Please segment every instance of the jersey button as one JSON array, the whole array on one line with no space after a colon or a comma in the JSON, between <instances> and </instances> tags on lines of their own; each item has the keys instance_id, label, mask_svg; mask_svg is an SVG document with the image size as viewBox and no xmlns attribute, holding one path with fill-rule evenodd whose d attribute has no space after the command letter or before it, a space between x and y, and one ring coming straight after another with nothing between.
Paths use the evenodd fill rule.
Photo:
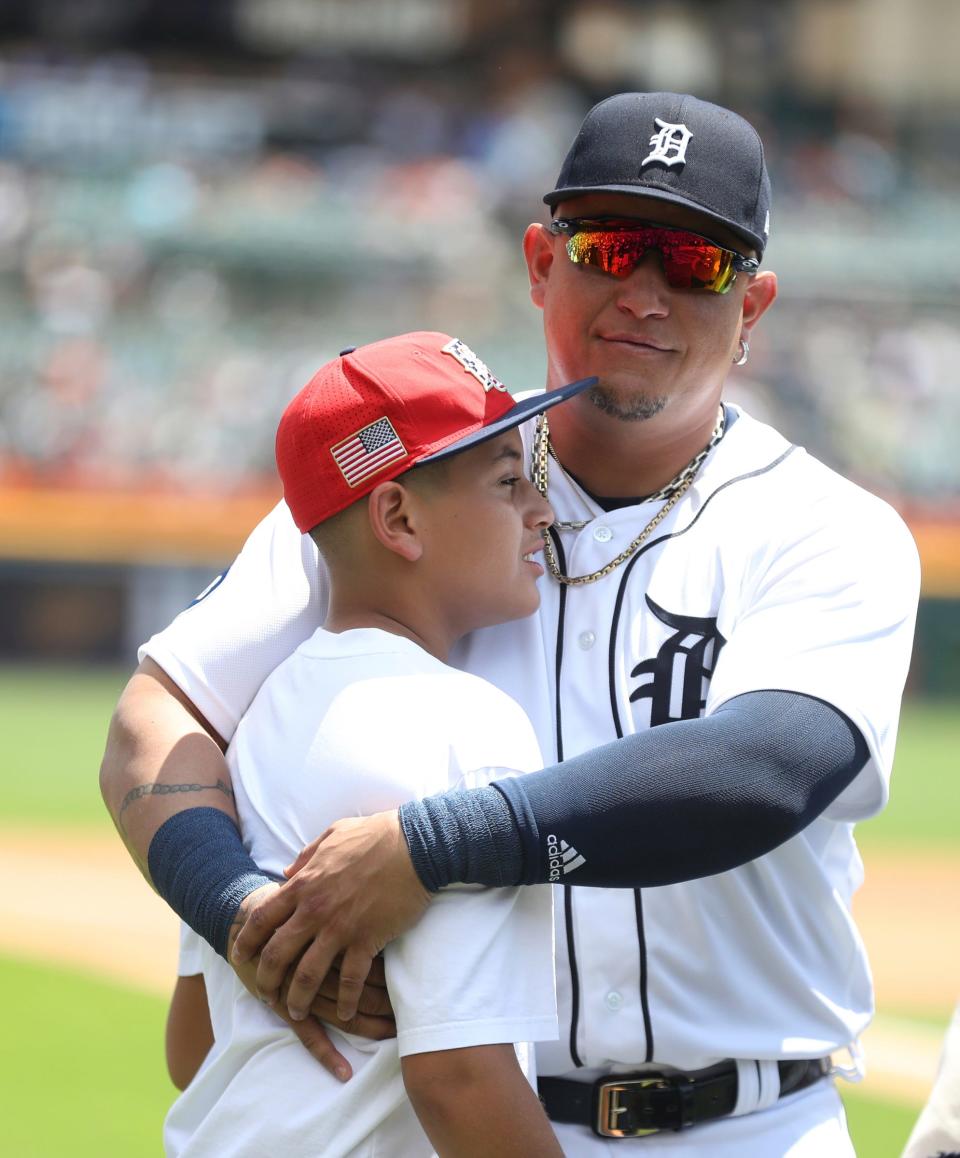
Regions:
<instances>
[{"instance_id":1,"label":"jersey button","mask_svg":"<svg viewBox=\"0 0 960 1158\"><path fill-rule=\"evenodd\" d=\"M594 632L590 631L585 631L579 634L578 640L580 648L585 651L591 649L594 645L596 641L596 636Z\"/></svg>"},{"instance_id":2,"label":"jersey button","mask_svg":"<svg viewBox=\"0 0 960 1158\"><path fill-rule=\"evenodd\" d=\"M593 532L594 539L598 542L605 543L610 541L613 537L613 532L609 527L602 525L596 527Z\"/></svg>"},{"instance_id":3,"label":"jersey button","mask_svg":"<svg viewBox=\"0 0 960 1158\"><path fill-rule=\"evenodd\" d=\"M623 1001L622 995L616 991L610 991L605 998L605 1003L610 1010L617 1011L622 1007Z\"/></svg>"}]
</instances>

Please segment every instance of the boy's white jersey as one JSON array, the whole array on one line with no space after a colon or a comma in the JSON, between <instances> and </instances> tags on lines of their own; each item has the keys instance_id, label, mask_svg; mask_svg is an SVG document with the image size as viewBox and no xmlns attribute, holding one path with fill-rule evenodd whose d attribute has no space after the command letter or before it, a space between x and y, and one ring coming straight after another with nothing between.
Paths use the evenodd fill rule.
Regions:
<instances>
[{"instance_id":1,"label":"boy's white jersey","mask_svg":"<svg viewBox=\"0 0 960 1158\"><path fill-rule=\"evenodd\" d=\"M771 429L729 406L727 431L688 492L631 558L597 583L562 588L548 575L541 581L542 607L536 617L480 631L467 639L452 661L500 686L526 710L547 760L571 756L640 729L710 713L730 698L753 690L782 689L817 697L842 711L865 736L871 759L849 787L804 831L768 855L729 872L672 886L639 890L561 888L555 899L561 1041L537 1047L539 1072L557 1074L656 1062L691 1070L725 1058L764 1059L819 1056L854 1040L872 1016L871 982L864 951L848 907L862 874L851 826L885 804L901 695L909 659L919 579L916 548L902 521L888 505L839 476ZM281 505L258 527L222 584L145 647L227 738L265 676L317 625L324 613L323 579L316 581L316 554ZM561 565L568 575L584 575L605 566L637 536L660 507L654 503L603 512L554 465L548 493L559 520L586 522L582 529L555 531Z\"/></svg>"},{"instance_id":2,"label":"boy's white jersey","mask_svg":"<svg viewBox=\"0 0 960 1158\"><path fill-rule=\"evenodd\" d=\"M375 1154L431 1155L433 1151L403 1091L399 1057L409 1054L495 1043L518 1043L522 1064L533 1057L524 1043L556 1036L550 889L454 887L438 892L420 923L385 950L385 968L398 1028L397 1040L372 1042L330 1031L356 1075L344 1085L325 1072L279 1019L245 990L230 967L193 934L187 934L180 971L203 967L216 1045L167 1118L165 1139L169 1155L348 1155L366 1158ZM409 640L372 628L334 635L319 629L272 673L239 723L227 753L245 844L261 868L279 877L298 851L337 818L385 810L415 797L538 768L542 763L533 730L519 707L489 683L443 665Z\"/></svg>"}]
</instances>

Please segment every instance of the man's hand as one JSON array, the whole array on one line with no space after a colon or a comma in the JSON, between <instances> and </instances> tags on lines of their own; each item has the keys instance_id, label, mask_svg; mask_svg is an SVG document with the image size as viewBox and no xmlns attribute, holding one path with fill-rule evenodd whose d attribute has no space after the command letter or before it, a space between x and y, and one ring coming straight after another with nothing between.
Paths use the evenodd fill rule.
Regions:
<instances>
[{"instance_id":1,"label":"man's hand","mask_svg":"<svg viewBox=\"0 0 960 1158\"><path fill-rule=\"evenodd\" d=\"M396 1024L386 984L383 957L378 955L374 960L359 997L357 1014L348 1022L341 1021L337 1014L340 977L340 959L336 961L321 986L311 1006L311 1012L313 1016L342 1030L372 1040L382 1040L396 1036ZM285 1010L285 1005L289 984L285 983L281 988L281 1003Z\"/></svg>"},{"instance_id":2,"label":"man's hand","mask_svg":"<svg viewBox=\"0 0 960 1158\"><path fill-rule=\"evenodd\" d=\"M373 961L387 943L414 924L431 899L413 869L395 810L366 817L338 821L307 847L287 870L290 879L267 895L260 890L234 943L231 958L236 968L261 952L255 980L262 998L275 1005L288 969L297 962L286 997L287 1011L296 1022L306 1017L335 959L342 953L336 1014L341 1022L350 1022L357 1014L361 993Z\"/></svg>"},{"instance_id":3,"label":"man's hand","mask_svg":"<svg viewBox=\"0 0 960 1158\"><path fill-rule=\"evenodd\" d=\"M352 1075L352 1069L348 1061L336 1050L325 1029L314 1015L295 1022L283 1007L274 1004L273 1010L281 1020L290 1026L306 1049L323 1067L340 1081L347 1081ZM237 932L242 928L247 914L258 898L263 898L276 891L277 885L266 885L248 894L241 904L229 934L228 949L234 944ZM256 983L256 958L241 966L231 962L239 979L254 997L260 998Z\"/></svg>"},{"instance_id":4,"label":"man's hand","mask_svg":"<svg viewBox=\"0 0 960 1158\"><path fill-rule=\"evenodd\" d=\"M343 1022L336 1017L336 1002L340 971L335 965L321 989L307 1017L296 1021L290 1016L282 999L288 987L286 981L281 988L281 999L270 1005L278 1017L290 1026L309 1053L330 1073L343 1082L352 1077L352 1070L347 1060L335 1048L321 1021L327 1022L346 1032L374 1040L382 1040L396 1036L396 1026L386 987L382 959L376 959L360 998L358 1014L349 1021ZM233 945L253 904L275 892L279 886L267 885L250 893L242 903L230 932L229 946ZM237 976L252 995L260 999L256 978L259 957L255 957L243 964L232 963Z\"/></svg>"}]
</instances>

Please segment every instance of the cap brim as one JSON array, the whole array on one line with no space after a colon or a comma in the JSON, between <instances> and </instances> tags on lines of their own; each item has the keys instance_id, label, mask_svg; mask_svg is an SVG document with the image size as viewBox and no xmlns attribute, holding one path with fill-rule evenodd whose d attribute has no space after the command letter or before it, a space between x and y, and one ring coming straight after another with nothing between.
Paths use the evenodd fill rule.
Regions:
<instances>
[{"instance_id":1,"label":"cap brim","mask_svg":"<svg viewBox=\"0 0 960 1158\"><path fill-rule=\"evenodd\" d=\"M687 207L724 226L743 239L756 250L758 255L762 256L767 239L762 238L738 224L685 196L655 187L631 184L611 184L599 186L568 187L556 189L543 197L543 201L553 210L559 202L576 197L599 193L621 193L653 200L659 200Z\"/></svg>"},{"instance_id":2,"label":"cap brim","mask_svg":"<svg viewBox=\"0 0 960 1158\"><path fill-rule=\"evenodd\" d=\"M559 388L526 398L516 403L510 411L497 420L450 445L418 461L415 466L438 462L495 437L521 424L528 419L553 407L597 384L599 380L596 376L578 380Z\"/></svg>"}]
</instances>

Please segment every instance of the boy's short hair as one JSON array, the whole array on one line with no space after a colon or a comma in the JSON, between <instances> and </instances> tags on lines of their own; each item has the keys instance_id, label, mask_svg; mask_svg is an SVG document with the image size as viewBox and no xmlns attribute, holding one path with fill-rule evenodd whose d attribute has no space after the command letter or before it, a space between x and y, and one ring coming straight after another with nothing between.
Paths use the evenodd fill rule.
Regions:
<instances>
[{"instance_id":1,"label":"boy's short hair","mask_svg":"<svg viewBox=\"0 0 960 1158\"><path fill-rule=\"evenodd\" d=\"M298 528L305 533L350 506L382 482L391 480L418 464L436 462L495 436L597 383L593 377L515 403L505 386L464 343L441 332L413 332L346 351L324 365L286 407L276 435L276 457L285 499Z\"/></svg>"}]
</instances>

